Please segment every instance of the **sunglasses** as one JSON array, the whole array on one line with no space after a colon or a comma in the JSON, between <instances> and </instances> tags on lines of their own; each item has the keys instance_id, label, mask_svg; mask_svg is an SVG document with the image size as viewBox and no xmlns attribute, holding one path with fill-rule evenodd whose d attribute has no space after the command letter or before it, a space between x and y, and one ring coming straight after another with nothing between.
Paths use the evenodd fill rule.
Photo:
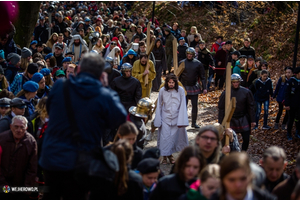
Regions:
<instances>
[{"instance_id":1,"label":"sunglasses","mask_svg":"<svg viewBox=\"0 0 300 200\"><path fill-rule=\"evenodd\" d=\"M111 45L116 45L116 43L111 43Z\"/></svg>"}]
</instances>

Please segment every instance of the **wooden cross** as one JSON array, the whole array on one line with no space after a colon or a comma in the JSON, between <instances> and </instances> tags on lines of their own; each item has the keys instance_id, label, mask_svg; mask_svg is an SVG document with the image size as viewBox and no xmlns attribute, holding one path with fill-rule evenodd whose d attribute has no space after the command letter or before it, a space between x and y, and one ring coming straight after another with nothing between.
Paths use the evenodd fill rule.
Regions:
<instances>
[{"instance_id":1,"label":"wooden cross","mask_svg":"<svg viewBox=\"0 0 300 200\"><path fill-rule=\"evenodd\" d=\"M146 43L147 47L146 49L146 53L148 56L148 60L145 70L149 70L149 66L150 54L155 44L155 41L152 41L151 43L151 39L150 30L151 22L148 22L147 27L147 38ZM144 86L146 86L146 89L148 95L150 89L149 86L148 81L148 77L149 77L147 73L144 78Z\"/></svg>"},{"instance_id":2,"label":"wooden cross","mask_svg":"<svg viewBox=\"0 0 300 200\"><path fill-rule=\"evenodd\" d=\"M181 63L179 67L178 66L178 62L177 47L177 41L176 37L174 37L173 42L173 63L174 69L174 73L179 79L180 74L184 71L185 67L185 66L184 62Z\"/></svg>"},{"instance_id":3,"label":"wooden cross","mask_svg":"<svg viewBox=\"0 0 300 200\"><path fill-rule=\"evenodd\" d=\"M226 76L225 101L225 115L222 122L222 125L225 126L225 130L227 128L230 128L230 122L236 107L236 99L235 97L231 98L231 62L228 62L226 69ZM226 134L225 144L226 146L229 145L229 138Z\"/></svg>"}]
</instances>

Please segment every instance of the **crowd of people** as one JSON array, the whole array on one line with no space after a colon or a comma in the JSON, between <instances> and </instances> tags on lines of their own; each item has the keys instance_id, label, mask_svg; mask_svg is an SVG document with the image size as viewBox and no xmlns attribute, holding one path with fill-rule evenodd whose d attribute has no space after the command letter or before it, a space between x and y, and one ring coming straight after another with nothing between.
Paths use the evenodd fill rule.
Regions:
<instances>
[{"instance_id":1,"label":"crowd of people","mask_svg":"<svg viewBox=\"0 0 300 200\"><path fill-rule=\"evenodd\" d=\"M169 25L154 17L153 21L135 11L128 14L134 2L93 2L41 2L38 20L29 46L20 48L14 41L14 25L12 31L0 35L0 185L6 193L0 193L0 199L43 199L47 200L60 199L94 199L151 200L166 199L275 200L300 200L300 153L295 159L295 168L291 176L284 173L288 161L284 149L274 146L267 148L262 155L259 165L252 162L247 152L251 132L261 128L267 130L280 128L287 133L287 140L300 139L299 127L300 67L294 69L286 65L274 91L272 77L268 69L268 63L256 53L249 38L244 38L244 45L236 50L231 40L218 36L210 49L195 25L188 30L180 30L177 22ZM198 96L213 90L222 90L218 105L218 123L200 127L197 123L199 105ZM231 79L231 97L236 97L236 108L230 122L230 128L225 128L221 125L225 116L225 79ZM268 125L269 103L276 98L279 108L274 127ZM29 187L40 186L40 192L9 192L8 187ZM198 131L194 144L190 145L186 129L189 125ZM157 128L157 148L143 149L154 133ZM160 165L173 165L167 176L162 171ZM231 77L225 77L225 69L231 65ZM189 121L187 107L190 99L192 107ZM151 100L150 95L158 92L157 101ZM264 108L263 123L260 127L262 104ZM279 123L284 109L286 112L280 127ZM184 66L178 74L174 66ZM176 152L181 152L176 160L172 154ZM151 131L147 130L146 124L151 122ZM242 136L243 142L241 146L237 134ZM295 121L296 133L292 132ZM224 141L229 137L229 145Z\"/></svg>"}]
</instances>

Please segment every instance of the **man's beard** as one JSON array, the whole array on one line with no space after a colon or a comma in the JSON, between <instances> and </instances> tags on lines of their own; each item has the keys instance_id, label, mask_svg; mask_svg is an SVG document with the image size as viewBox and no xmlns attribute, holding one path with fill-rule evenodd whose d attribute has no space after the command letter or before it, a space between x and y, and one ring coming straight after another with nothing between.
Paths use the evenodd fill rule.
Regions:
<instances>
[{"instance_id":1,"label":"man's beard","mask_svg":"<svg viewBox=\"0 0 300 200\"><path fill-rule=\"evenodd\" d=\"M168 86L169 88L169 90L171 90L175 88L175 86Z\"/></svg>"},{"instance_id":2,"label":"man's beard","mask_svg":"<svg viewBox=\"0 0 300 200\"><path fill-rule=\"evenodd\" d=\"M80 42L76 43L78 42L74 42L75 46L79 46L80 44Z\"/></svg>"},{"instance_id":3,"label":"man's beard","mask_svg":"<svg viewBox=\"0 0 300 200\"><path fill-rule=\"evenodd\" d=\"M147 65L147 61L145 64L141 63L139 63L143 66L146 66Z\"/></svg>"}]
</instances>

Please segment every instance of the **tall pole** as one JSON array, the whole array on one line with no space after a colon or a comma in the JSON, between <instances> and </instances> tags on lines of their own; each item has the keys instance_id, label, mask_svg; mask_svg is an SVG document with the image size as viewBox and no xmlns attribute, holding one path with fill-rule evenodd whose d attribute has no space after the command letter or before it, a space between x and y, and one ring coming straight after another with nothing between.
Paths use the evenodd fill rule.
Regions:
<instances>
[{"instance_id":1,"label":"tall pole","mask_svg":"<svg viewBox=\"0 0 300 200\"><path fill-rule=\"evenodd\" d=\"M48 39L50 39L51 35L51 30L52 16L52 12L50 12L49 15L51 17L48 18L49 22L49 26L48 35Z\"/></svg>"},{"instance_id":2,"label":"tall pole","mask_svg":"<svg viewBox=\"0 0 300 200\"><path fill-rule=\"evenodd\" d=\"M297 26L296 31L295 46L294 53L293 66L294 70L296 68L297 58L298 48L299 36L300 20L300 2L298 2L298 15Z\"/></svg>"},{"instance_id":3,"label":"tall pole","mask_svg":"<svg viewBox=\"0 0 300 200\"><path fill-rule=\"evenodd\" d=\"M155 1L153 1L153 6L152 19L152 23L155 27L154 15L155 7Z\"/></svg>"}]
</instances>

